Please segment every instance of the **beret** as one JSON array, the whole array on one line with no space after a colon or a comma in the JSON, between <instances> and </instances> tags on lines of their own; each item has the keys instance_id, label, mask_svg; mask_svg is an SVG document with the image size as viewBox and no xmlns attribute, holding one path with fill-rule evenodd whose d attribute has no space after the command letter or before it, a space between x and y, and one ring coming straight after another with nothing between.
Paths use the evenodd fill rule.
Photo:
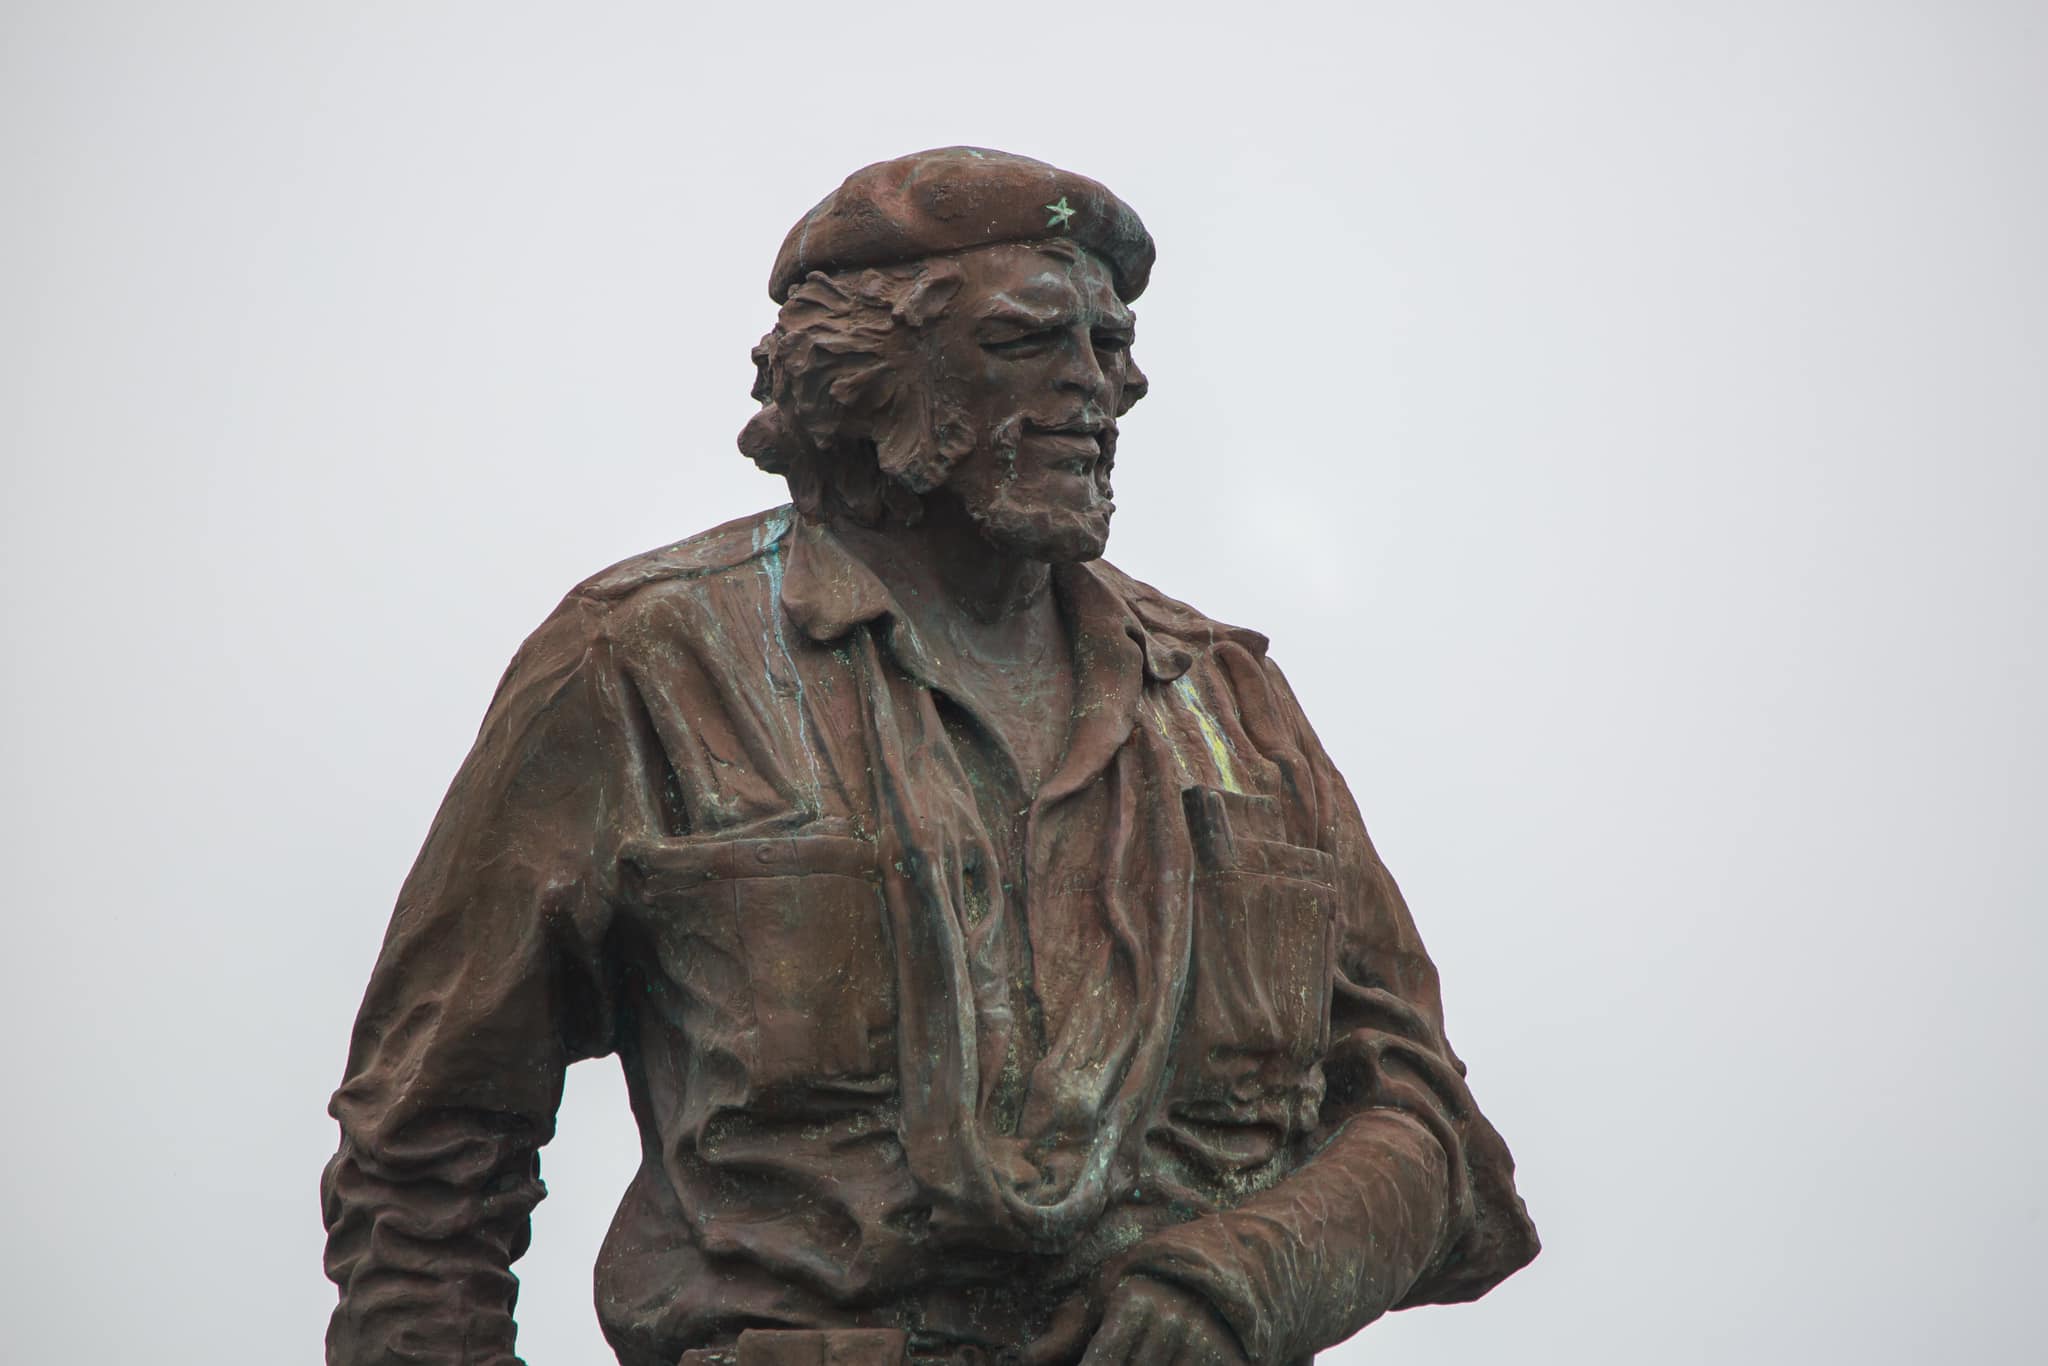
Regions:
<instances>
[{"instance_id":1,"label":"beret","mask_svg":"<svg viewBox=\"0 0 2048 1366\"><path fill-rule=\"evenodd\" d=\"M791 229L777 254L768 292L779 305L808 274L887 265L999 243L1068 237L1108 263L1118 295L1129 302L1144 290L1155 256L1154 243L1135 212L1098 182L1023 156L982 148L948 146L877 163L853 173Z\"/></svg>"}]
</instances>

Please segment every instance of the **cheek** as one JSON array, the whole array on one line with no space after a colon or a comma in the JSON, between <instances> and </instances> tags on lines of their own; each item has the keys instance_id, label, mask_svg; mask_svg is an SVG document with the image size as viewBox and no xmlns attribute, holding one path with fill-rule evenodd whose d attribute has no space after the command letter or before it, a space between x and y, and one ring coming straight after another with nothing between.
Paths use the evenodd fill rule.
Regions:
<instances>
[{"instance_id":1,"label":"cheek","mask_svg":"<svg viewBox=\"0 0 2048 1366\"><path fill-rule=\"evenodd\" d=\"M973 372L971 404L984 413L999 413L1016 408L1020 399L1028 395L1040 382L1038 367L1017 360L986 356Z\"/></svg>"}]
</instances>

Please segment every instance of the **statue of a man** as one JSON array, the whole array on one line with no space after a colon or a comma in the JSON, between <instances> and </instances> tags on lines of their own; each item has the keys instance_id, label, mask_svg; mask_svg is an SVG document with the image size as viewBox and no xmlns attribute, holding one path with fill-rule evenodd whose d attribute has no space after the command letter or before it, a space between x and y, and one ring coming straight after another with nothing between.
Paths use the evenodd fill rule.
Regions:
<instances>
[{"instance_id":1,"label":"statue of a man","mask_svg":"<svg viewBox=\"0 0 2048 1366\"><path fill-rule=\"evenodd\" d=\"M626 1366L920 1363L1301 1363L1391 1308L1476 1298L1537 1252L1505 1146L1474 1104L1443 1030L1435 969L1346 789L1257 633L1214 621L1105 564L1118 421L1147 390L1130 348L1154 245L1133 210L1092 180L994 150L949 147L859 170L790 231L770 277L779 320L755 352L760 408L740 447L788 483L793 503L631 559L577 586L515 656L401 894L332 1107L343 1141L324 1178L328 1272L342 1292L328 1335L329 1362L512 1363L515 1277L568 1064L618 1054L644 1147L595 1269L601 1325Z\"/></svg>"}]
</instances>

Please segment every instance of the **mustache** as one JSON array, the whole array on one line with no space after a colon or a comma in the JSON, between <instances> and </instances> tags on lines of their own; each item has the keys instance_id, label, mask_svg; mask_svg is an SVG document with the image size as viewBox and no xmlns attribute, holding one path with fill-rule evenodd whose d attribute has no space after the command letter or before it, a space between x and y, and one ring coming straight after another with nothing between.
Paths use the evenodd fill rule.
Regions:
<instances>
[{"instance_id":1,"label":"mustache","mask_svg":"<svg viewBox=\"0 0 2048 1366\"><path fill-rule=\"evenodd\" d=\"M1094 469L1094 479L1099 497L1107 503L1114 497L1110 477L1116 461L1118 426L1115 420L1099 409L1084 409L1056 416L1040 416L1023 413L1013 413L988 427L984 439L1003 468L1012 475L1021 444L1029 435L1093 437L1100 453Z\"/></svg>"},{"instance_id":2,"label":"mustache","mask_svg":"<svg viewBox=\"0 0 2048 1366\"><path fill-rule=\"evenodd\" d=\"M1021 437L1032 435L1075 436L1094 439L1104 465L1098 476L1106 487L1108 467L1115 461L1119 431L1116 420L1098 410L1051 419L1024 414L1002 424L998 439L1001 445L1013 451Z\"/></svg>"},{"instance_id":3,"label":"mustache","mask_svg":"<svg viewBox=\"0 0 2048 1366\"><path fill-rule=\"evenodd\" d=\"M1025 430L1044 434L1094 436L1112 442L1117 432L1117 422L1106 414L1084 411L1051 419L1030 414L1021 415L1021 424Z\"/></svg>"}]
</instances>

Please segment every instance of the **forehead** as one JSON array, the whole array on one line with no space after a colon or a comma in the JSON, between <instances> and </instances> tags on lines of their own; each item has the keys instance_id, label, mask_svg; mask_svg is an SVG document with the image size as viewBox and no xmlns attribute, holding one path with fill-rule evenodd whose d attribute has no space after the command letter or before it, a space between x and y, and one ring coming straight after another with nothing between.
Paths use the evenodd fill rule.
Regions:
<instances>
[{"instance_id":1,"label":"forehead","mask_svg":"<svg viewBox=\"0 0 2048 1366\"><path fill-rule=\"evenodd\" d=\"M962 259L965 275L961 310L971 318L1015 314L1048 322L1078 320L1128 326L1134 316L1116 295L1111 272L1105 263L1084 249L1050 250L1028 244L1004 244L967 253Z\"/></svg>"}]
</instances>

